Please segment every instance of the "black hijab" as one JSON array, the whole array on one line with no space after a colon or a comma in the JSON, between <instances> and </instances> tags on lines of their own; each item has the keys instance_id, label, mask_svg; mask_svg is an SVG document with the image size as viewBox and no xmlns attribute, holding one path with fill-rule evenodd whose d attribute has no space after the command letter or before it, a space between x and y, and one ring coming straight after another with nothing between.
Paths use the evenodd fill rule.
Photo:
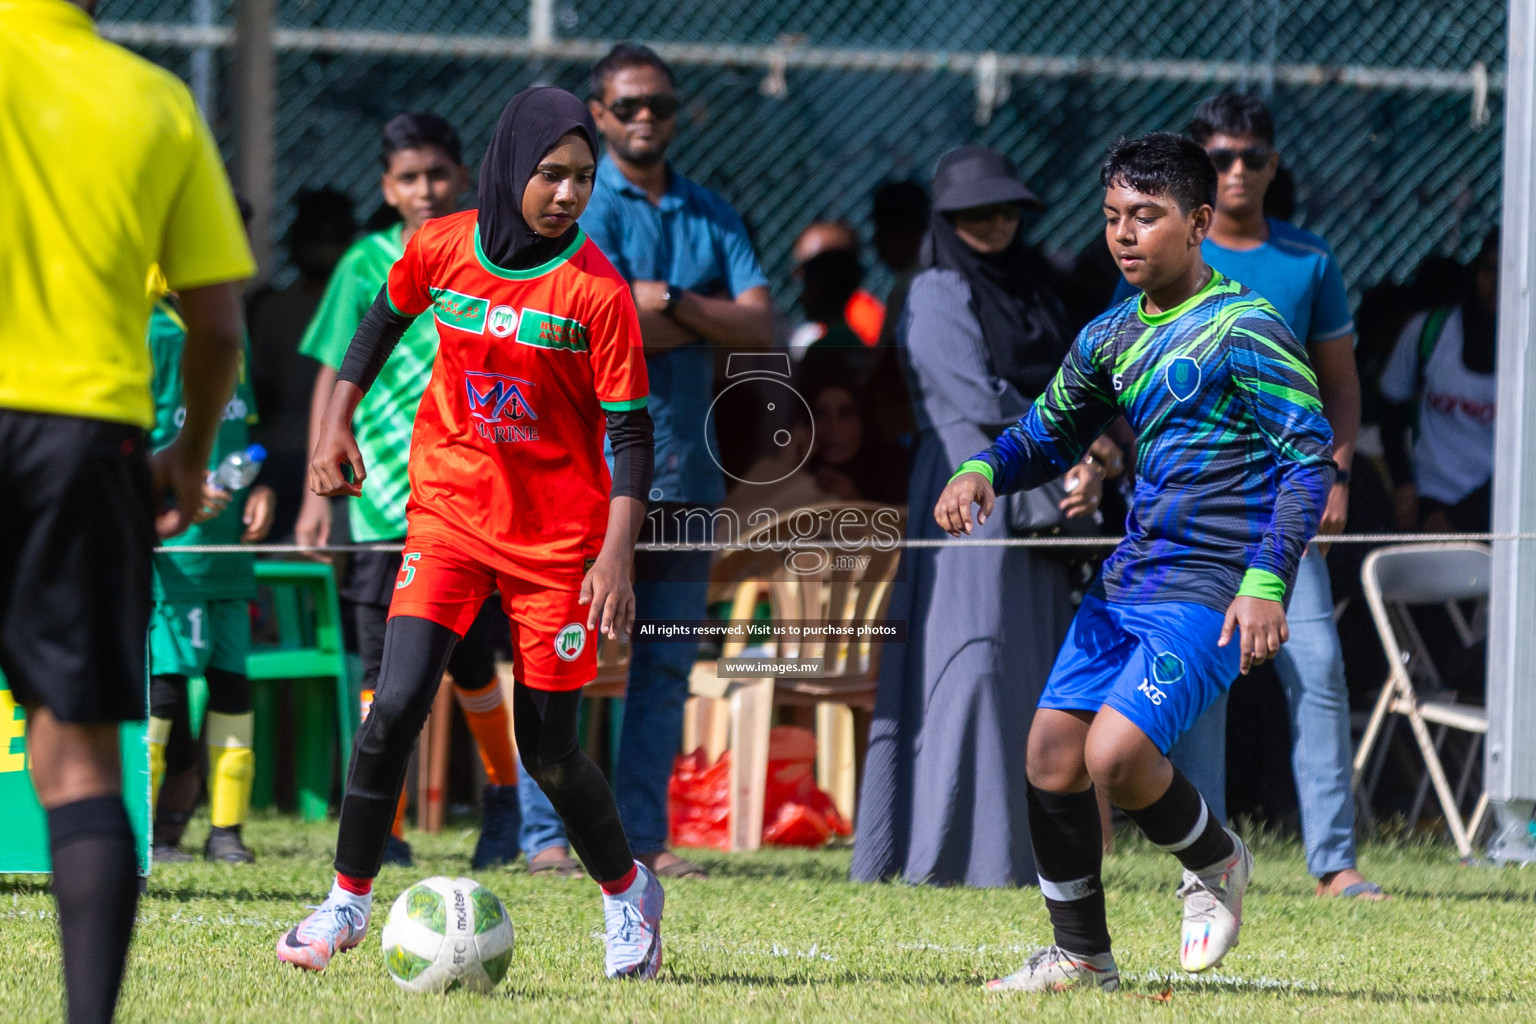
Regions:
<instances>
[{"instance_id":1,"label":"black hijab","mask_svg":"<svg viewBox=\"0 0 1536 1024\"><path fill-rule=\"evenodd\" d=\"M528 225L522 214L523 195L541 160L567 133L579 132L597 156L596 127L586 104L570 93L554 87L534 87L516 94L504 108L484 157L480 173L478 227L481 246L488 260L505 269L526 269L551 260L570 244L579 228L574 224L558 238L545 238Z\"/></svg>"},{"instance_id":2,"label":"black hijab","mask_svg":"<svg viewBox=\"0 0 1536 1024\"><path fill-rule=\"evenodd\" d=\"M1010 245L1000 253L979 253L959 237L949 215L936 209L931 213L929 235L923 251L926 265L956 272L965 279L971 291L971 308L978 319L995 375L1013 384L1024 396L1033 399L1045 391L1070 343L1061 304L1048 282L1050 269L1044 258L1024 242L1021 231L1016 233ZM975 202L944 203L952 210L996 201L979 189ZM941 191L936 177L935 195Z\"/></svg>"}]
</instances>

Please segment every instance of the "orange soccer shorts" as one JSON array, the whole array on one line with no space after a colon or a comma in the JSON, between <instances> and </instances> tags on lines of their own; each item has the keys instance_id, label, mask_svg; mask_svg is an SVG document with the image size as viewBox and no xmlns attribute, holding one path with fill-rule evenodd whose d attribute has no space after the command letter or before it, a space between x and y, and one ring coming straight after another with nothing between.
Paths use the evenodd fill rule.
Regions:
<instances>
[{"instance_id":1,"label":"orange soccer shorts","mask_svg":"<svg viewBox=\"0 0 1536 1024\"><path fill-rule=\"evenodd\" d=\"M490 565L435 538L414 537L407 540L388 616L406 615L423 618L446 627L463 637L489 594L497 590L510 623L515 677L531 689L566 691L582 688L596 676L597 631L586 629L589 606L578 605L579 589L554 589L546 584L534 583Z\"/></svg>"}]
</instances>

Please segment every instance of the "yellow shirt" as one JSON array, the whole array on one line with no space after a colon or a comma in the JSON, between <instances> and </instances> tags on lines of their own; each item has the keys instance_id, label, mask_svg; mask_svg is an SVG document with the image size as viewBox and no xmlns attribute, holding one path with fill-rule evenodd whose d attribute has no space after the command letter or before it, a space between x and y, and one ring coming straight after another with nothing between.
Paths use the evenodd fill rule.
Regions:
<instances>
[{"instance_id":1,"label":"yellow shirt","mask_svg":"<svg viewBox=\"0 0 1536 1024\"><path fill-rule=\"evenodd\" d=\"M152 265L159 263L171 288L184 289L246 279L255 268L220 155L186 87L172 74L97 36L89 16L66 0L0 0L0 236L0 407L152 426L151 360L144 336L154 297L147 286Z\"/></svg>"}]
</instances>

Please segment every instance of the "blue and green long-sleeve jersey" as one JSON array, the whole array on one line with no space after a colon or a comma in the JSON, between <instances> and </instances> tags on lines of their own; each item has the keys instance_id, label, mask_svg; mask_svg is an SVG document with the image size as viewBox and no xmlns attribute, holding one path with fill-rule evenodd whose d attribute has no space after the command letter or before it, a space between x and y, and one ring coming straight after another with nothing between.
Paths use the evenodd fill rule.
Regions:
<instances>
[{"instance_id":1,"label":"blue and green long-sleeve jersey","mask_svg":"<svg viewBox=\"0 0 1536 1024\"><path fill-rule=\"evenodd\" d=\"M1066 472L1117 414L1125 416L1139 438L1137 476L1125 539L1106 560L1092 593L1114 602L1190 601L1224 611L1237 594L1284 600L1301 556L1319 524L1334 474L1332 432L1323 414L1314 374L1303 350L1274 309L1256 293L1214 271L1208 285L1181 305L1155 316L1144 313L1139 296L1116 305L1082 330L1049 388L1017 423L960 469L987 475L998 494L1034 488Z\"/></svg>"}]
</instances>

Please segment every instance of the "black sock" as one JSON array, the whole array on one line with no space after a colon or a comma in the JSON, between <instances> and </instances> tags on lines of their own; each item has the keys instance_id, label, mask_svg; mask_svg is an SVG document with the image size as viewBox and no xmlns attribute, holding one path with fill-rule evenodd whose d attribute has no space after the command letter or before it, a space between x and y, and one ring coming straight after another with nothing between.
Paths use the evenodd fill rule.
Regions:
<instances>
[{"instance_id":1,"label":"black sock","mask_svg":"<svg viewBox=\"0 0 1536 1024\"><path fill-rule=\"evenodd\" d=\"M1212 814L1200 793L1175 766L1172 781L1166 793L1148 806L1137 810L1122 809L1151 842L1177 857L1187 870L1198 872L1206 871L1232 857L1236 849L1232 839L1216 816Z\"/></svg>"},{"instance_id":2,"label":"black sock","mask_svg":"<svg viewBox=\"0 0 1536 1024\"><path fill-rule=\"evenodd\" d=\"M398 616L388 620L378 686L366 720L356 735L342 803L334 864L338 873L359 878L374 878L378 874L395 815L411 752L429 712L457 635L443 625L413 616Z\"/></svg>"},{"instance_id":3,"label":"black sock","mask_svg":"<svg viewBox=\"0 0 1536 1024\"><path fill-rule=\"evenodd\" d=\"M54 890L62 944L68 1023L109 1022L113 1017L131 940L138 894L137 865L133 832L120 795L84 799L47 811Z\"/></svg>"},{"instance_id":4,"label":"black sock","mask_svg":"<svg viewBox=\"0 0 1536 1024\"><path fill-rule=\"evenodd\" d=\"M1064 950L1083 955L1097 955L1111 951L1101 874L1103 850L1102 828L1093 787L1080 793L1053 793L1029 785L1027 791L1030 834L1040 883L1054 931L1054 942Z\"/></svg>"},{"instance_id":5,"label":"black sock","mask_svg":"<svg viewBox=\"0 0 1536 1024\"><path fill-rule=\"evenodd\" d=\"M582 691L542 691L525 686L519 679L513 687L513 721L521 762L562 818L572 848L593 880L602 883L622 879L635 863L611 789L600 768L579 748L576 725Z\"/></svg>"}]
</instances>

